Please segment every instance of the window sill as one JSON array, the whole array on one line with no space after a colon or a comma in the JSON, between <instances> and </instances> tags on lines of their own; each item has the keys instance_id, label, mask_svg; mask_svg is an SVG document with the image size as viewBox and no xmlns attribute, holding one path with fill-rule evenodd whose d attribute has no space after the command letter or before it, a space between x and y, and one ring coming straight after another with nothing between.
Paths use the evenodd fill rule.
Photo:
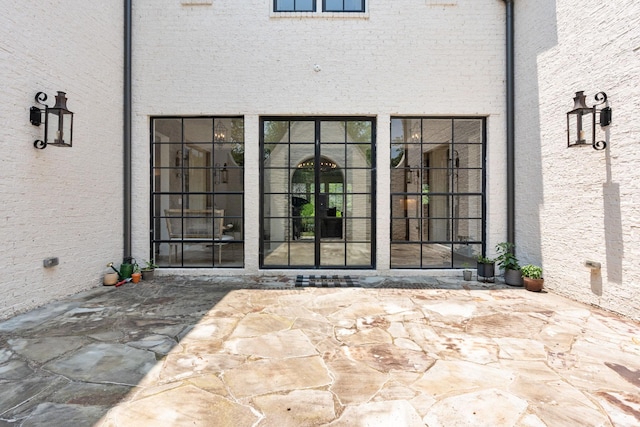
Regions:
<instances>
[{"instance_id":1,"label":"window sill","mask_svg":"<svg viewBox=\"0 0 640 427\"><path fill-rule=\"evenodd\" d=\"M181 0L181 5L186 6L194 6L211 5L213 4L213 0Z\"/></svg>"},{"instance_id":2,"label":"window sill","mask_svg":"<svg viewBox=\"0 0 640 427\"><path fill-rule=\"evenodd\" d=\"M318 18L323 19L369 19L369 12L324 12L320 11L312 12L275 12L271 11L269 17L273 19L277 19L281 18L288 19Z\"/></svg>"}]
</instances>

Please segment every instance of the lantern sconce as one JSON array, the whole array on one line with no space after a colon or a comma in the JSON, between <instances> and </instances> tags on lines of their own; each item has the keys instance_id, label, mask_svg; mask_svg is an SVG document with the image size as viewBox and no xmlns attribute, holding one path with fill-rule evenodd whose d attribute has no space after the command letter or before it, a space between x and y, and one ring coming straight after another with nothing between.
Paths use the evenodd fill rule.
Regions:
<instances>
[{"instance_id":1,"label":"lantern sconce","mask_svg":"<svg viewBox=\"0 0 640 427\"><path fill-rule=\"evenodd\" d=\"M591 145L596 150L604 150L607 146L607 142L603 140L596 140L596 121L603 128L610 125L612 120L612 111L607 102L607 96L605 92L598 92L595 96L596 104L590 107L586 106L586 97L583 91L579 91L574 98L574 106L572 110L567 113L567 147L587 146ZM597 107L604 104L605 107L598 109Z\"/></svg>"},{"instance_id":2,"label":"lantern sconce","mask_svg":"<svg viewBox=\"0 0 640 427\"><path fill-rule=\"evenodd\" d=\"M228 176L227 163L225 162L222 167L220 167L220 163L216 163L214 167L214 183L217 184L223 183L224 184L228 183Z\"/></svg>"},{"instance_id":3,"label":"lantern sconce","mask_svg":"<svg viewBox=\"0 0 640 427\"><path fill-rule=\"evenodd\" d=\"M66 104L67 100L65 92L58 91L55 100L55 105L51 108L44 103L47 99L47 95L43 92L38 92L35 96L35 101L39 104L44 106L43 109L36 106L30 107L30 121L32 125L39 126L44 122L44 140L35 140L33 144L35 148L43 149L50 145L61 147L72 147L73 119L74 113L68 110Z\"/></svg>"},{"instance_id":4,"label":"lantern sconce","mask_svg":"<svg viewBox=\"0 0 640 427\"><path fill-rule=\"evenodd\" d=\"M223 167L221 170L221 182L226 184L227 182L228 184L228 176L227 163L224 163Z\"/></svg>"}]
</instances>

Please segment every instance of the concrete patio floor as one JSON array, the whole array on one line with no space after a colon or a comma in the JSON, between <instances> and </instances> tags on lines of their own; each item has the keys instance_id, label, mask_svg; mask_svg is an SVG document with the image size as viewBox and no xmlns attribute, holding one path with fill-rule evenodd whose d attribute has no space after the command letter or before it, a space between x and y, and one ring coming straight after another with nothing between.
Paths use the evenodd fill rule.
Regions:
<instances>
[{"instance_id":1,"label":"concrete patio floor","mask_svg":"<svg viewBox=\"0 0 640 427\"><path fill-rule=\"evenodd\" d=\"M294 277L248 278L156 277L155 281L95 288L0 323L0 426L318 426L640 426L640 323L549 293L534 293L518 288L447 278L362 278L361 288L294 288Z\"/></svg>"}]
</instances>

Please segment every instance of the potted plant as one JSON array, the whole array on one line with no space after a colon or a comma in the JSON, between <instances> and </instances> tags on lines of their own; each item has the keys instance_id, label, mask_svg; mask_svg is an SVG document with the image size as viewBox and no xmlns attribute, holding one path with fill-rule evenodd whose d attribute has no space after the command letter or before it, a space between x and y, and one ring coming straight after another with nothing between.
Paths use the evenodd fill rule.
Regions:
<instances>
[{"instance_id":1,"label":"potted plant","mask_svg":"<svg viewBox=\"0 0 640 427\"><path fill-rule=\"evenodd\" d=\"M542 289L544 284L544 280L542 277L542 269L540 266L534 265L529 264L521 267L521 271L524 283L525 288L530 291L536 292L540 292Z\"/></svg>"},{"instance_id":2,"label":"potted plant","mask_svg":"<svg viewBox=\"0 0 640 427\"><path fill-rule=\"evenodd\" d=\"M464 263L463 266L464 270L463 271L463 279L466 281L471 281L472 279L472 272L469 268L469 264L468 263Z\"/></svg>"},{"instance_id":3,"label":"potted plant","mask_svg":"<svg viewBox=\"0 0 640 427\"><path fill-rule=\"evenodd\" d=\"M133 268L133 270L131 276L131 281L134 283L139 283L139 280L140 282L142 276L139 265L136 263L134 263Z\"/></svg>"},{"instance_id":4,"label":"potted plant","mask_svg":"<svg viewBox=\"0 0 640 427\"><path fill-rule=\"evenodd\" d=\"M144 266L141 270L143 280L152 280L154 277L154 271L158 266L155 264L153 259L149 260L144 260Z\"/></svg>"},{"instance_id":5,"label":"potted plant","mask_svg":"<svg viewBox=\"0 0 640 427\"><path fill-rule=\"evenodd\" d=\"M492 282L495 275L495 259L485 257L479 254L476 259L477 259L477 273L478 277L483 277L485 282L491 280Z\"/></svg>"},{"instance_id":6,"label":"potted plant","mask_svg":"<svg viewBox=\"0 0 640 427\"><path fill-rule=\"evenodd\" d=\"M496 260L500 269L504 270L504 279L506 284L512 286L523 286L522 276L518 259L515 256L514 252L515 248L514 244L507 242L503 242L496 245L496 250L498 254Z\"/></svg>"}]
</instances>

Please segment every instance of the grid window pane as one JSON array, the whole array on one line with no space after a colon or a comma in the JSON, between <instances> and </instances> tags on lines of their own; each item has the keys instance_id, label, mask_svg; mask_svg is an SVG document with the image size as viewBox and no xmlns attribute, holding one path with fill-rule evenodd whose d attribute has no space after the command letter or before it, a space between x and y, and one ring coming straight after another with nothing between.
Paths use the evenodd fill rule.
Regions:
<instances>
[{"instance_id":1,"label":"grid window pane","mask_svg":"<svg viewBox=\"0 0 640 427\"><path fill-rule=\"evenodd\" d=\"M364 11L364 0L344 0L344 7L345 11Z\"/></svg>"},{"instance_id":2,"label":"grid window pane","mask_svg":"<svg viewBox=\"0 0 640 427\"><path fill-rule=\"evenodd\" d=\"M390 161L391 183L391 237L393 243L409 242L422 244L411 249L419 249L418 268L459 268L463 263L472 264L474 255L481 253L484 243L485 204L483 147L485 143L485 119L465 118L391 118L391 154ZM410 248L392 244L391 268L406 268L412 264L403 258Z\"/></svg>"},{"instance_id":3,"label":"grid window pane","mask_svg":"<svg viewBox=\"0 0 640 427\"><path fill-rule=\"evenodd\" d=\"M328 11L341 11L343 7L343 0L325 0L325 10Z\"/></svg>"},{"instance_id":4,"label":"grid window pane","mask_svg":"<svg viewBox=\"0 0 640 427\"><path fill-rule=\"evenodd\" d=\"M295 11L315 11L315 0L274 0L274 9L276 12Z\"/></svg>"},{"instance_id":5,"label":"grid window pane","mask_svg":"<svg viewBox=\"0 0 640 427\"><path fill-rule=\"evenodd\" d=\"M151 138L154 176L152 192L153 208L153 227L151 257L160 266L201 267L243 267L244 260L242 240L244 185L244 135L243 119L238 117L177 117L173 118L153 118Z\"/></svg>"},{"instance_id":6,"label":"grid window pane","mask_svg":"<svg viewBox=\"0 0 640 427\"><path fill-rule=\"evenodd\" d=\"M324 11L331 12L364 12L364 0L324 0Z\"/></svg>"}]
</instances>

